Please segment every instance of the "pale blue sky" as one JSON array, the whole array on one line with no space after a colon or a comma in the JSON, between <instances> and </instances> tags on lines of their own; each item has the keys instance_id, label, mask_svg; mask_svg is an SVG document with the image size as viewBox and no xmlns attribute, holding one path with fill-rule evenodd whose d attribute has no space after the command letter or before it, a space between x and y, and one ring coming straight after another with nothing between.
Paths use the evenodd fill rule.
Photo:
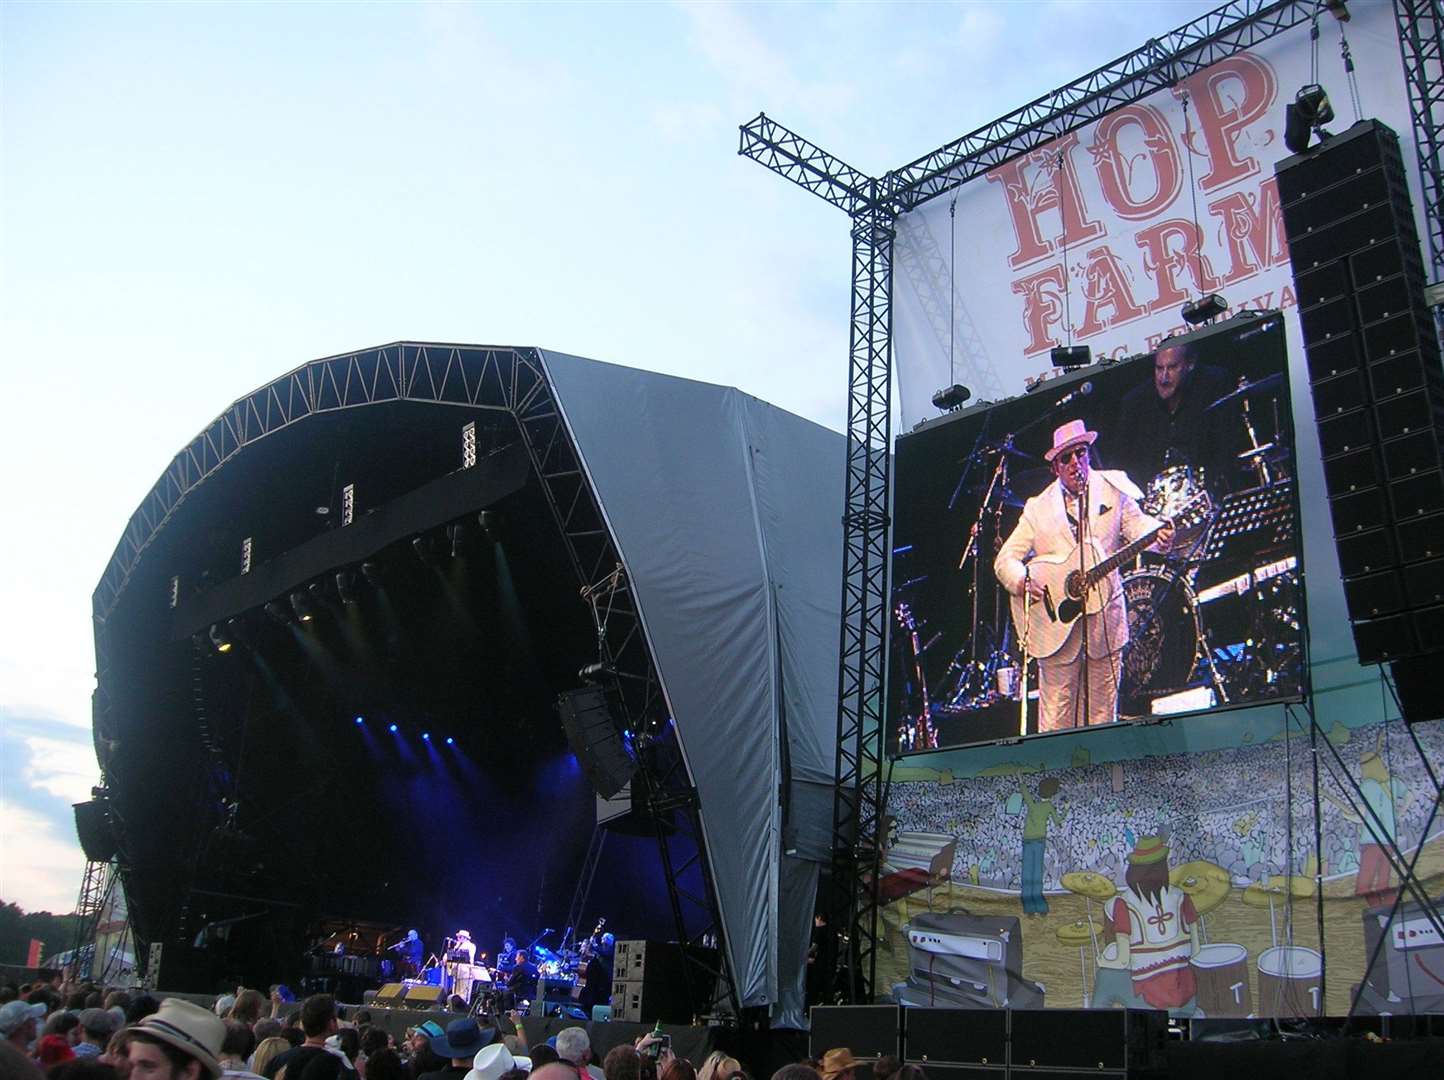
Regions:
<instances>
[{"instance_id":1,"label":"pale blue sky","mask_svg":"<svg viewBox=\"0 0 1444 1080\"><path fill-rule=\"evenodd\" d=\"M845 416L849 228L844 214L737 155L737 125L763 111L869 173L896 167L1209 9L1198 1L782 4L32 4L0 3L0 325L4 360L0 415L5 491L0 566L0 897L31 909L70 910L82 866L67 803L84 798L97 775L89 736L89 697L94 685L89 596L130 514L175 452L233 399L307 359L400 338L536 345L731 385L836 428Z\"/></svg>"}]
</instances>

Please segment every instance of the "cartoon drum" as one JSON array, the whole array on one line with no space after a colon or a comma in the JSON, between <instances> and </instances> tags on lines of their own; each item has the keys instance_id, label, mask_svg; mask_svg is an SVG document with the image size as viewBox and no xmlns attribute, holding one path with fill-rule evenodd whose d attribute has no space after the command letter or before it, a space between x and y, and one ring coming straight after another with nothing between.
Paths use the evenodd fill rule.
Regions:
<instances>
[{"instance_id":1,"label":"cartoon drum","mask_svg":"<svg viewBox=\"0 0 1444 1080\"><path fill-rule=\"evenodd\" d=\"M1270 1017L1322 1015L1321 985L1322 955L1315 950L1299 946L1286 945L1273 947L1258 955L1259 992L1258 1015Z\"/></svg>"},{"instance_id":2,"label":"cartoon drum","mask_svg":"<svg viewBox=\"0 0 1444 1080\"><path fill-rule=\"evenodd\" d=\"M1250 992L1247 951L1243 945L1228 943L1215 943L1202 946L1190 960L1197 986L1197 1004L1206 1017L1248 1016L1252 1011L1252 1001Z\"/></svg>"}]
</instances>

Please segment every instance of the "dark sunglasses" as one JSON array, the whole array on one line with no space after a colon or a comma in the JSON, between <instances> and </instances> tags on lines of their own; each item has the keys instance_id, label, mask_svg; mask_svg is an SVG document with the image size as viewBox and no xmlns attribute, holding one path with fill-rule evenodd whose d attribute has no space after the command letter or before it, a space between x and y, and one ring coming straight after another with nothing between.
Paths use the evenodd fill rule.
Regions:
<instances>
[{"instance_id":1,"label":"dark sunglasses","mask_svg":"<svg viewBox=\"0 0 1444 1080\"><path fill-rule=\"evenodd\" d=\"M1080 456L1086 456L1089 448L1087 444L1083 444L1059 452L1055 457L1055 461L1061 462L1065 464Z\"/></svg>"}]
</instances>

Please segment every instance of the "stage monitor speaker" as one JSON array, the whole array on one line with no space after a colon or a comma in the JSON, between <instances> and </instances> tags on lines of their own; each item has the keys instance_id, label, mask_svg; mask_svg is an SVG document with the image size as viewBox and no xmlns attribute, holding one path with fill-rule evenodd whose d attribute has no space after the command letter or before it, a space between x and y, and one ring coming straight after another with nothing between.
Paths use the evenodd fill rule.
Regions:
<instances>
[{"instance_id":1,"label":"stage monitor speaker","mask_svg":"<svg viewBox=\"0 0 1444 1080\"><path fill-rule=\"evenodd\" d=\"M404 994L404 1003L406 1007L416 1009L440 1009L443 1004L443 987L426 984L407 987Z\"/></svg>"},{"instance_id":2,"label":"stage monitor speaker","mask_svg":"<svg viewBox=\"0 0 1444 1080\"><path fill-rule=\"evenodd\" d=\"M1330 508L1356 650L1363 663L1383 662L1427 652L1436 623L1444 623L1444 604L1427 582L1421 587L1412 566L1437 552L1444 502L1444 380L1438 337L1424 294L1425 274L1398 136L1386 126L1370 119L1276 165L1278 192L1291 261Z\"/></svg>"},{"instance_id":3,"label":"stage monitor speaker","mask_svg":"<svg viewBox=\"0 0 1444 1080\"><path fill-rule=\"evenodd\" d=\"M1064 1069L1095 1075L1111 1073L1131 1076L1165 1068L1165 1049L1168 1037L1168 1014L1164 1011L1128 1009L1041 1009L1010 1011L1010 1070L1012 1076L1043 1076Z\"/></svg>"},{"instance_id":4,"label":"stage monitor speaker","mask_svg":"<svg viewBox=\"0 0 1444 1080\"><path fill-rule=\"evenodd\" d=\"M1008 1013L1002 1009L932 1008L919 1006L903 1009L905 1051L907 1063L923 1065L929 1077L942 1065L1003 1066L1006 1062Z\"/></svg>"},{"instance_id":5,"label":"stage monitor speaker","mask_svg":"<svg viewBox=\"0 0 1444 1080\"><path fill-rule=\"evenodd\" d=\"M91 862L111 862L117 853L117 844L107 804L97 798L73 805L77 834L84 854Z\"/></svg>"},{"instance_id":6,"label":"stage monitor speaker","mask_svg":"<svg viewBox=\"0 0 1444 1080\"><path fill-rule=\"evenodd\" d=\"M373 1000L377 1005L387 1007L398 1005L404 997L404 988L402 983L394 982L385 984L377 991Z\"/></svg>"},{"instance_id":7,"label":"stage monitor speaker","mask_svg":"<svg viewBox=\"0 0 1444 1080\"><path fill-rule=\"evenodd\" d=\"M901 1056L901 1015L898 1005L868 1005L864 1006L814 1006L810 1013L809 1055L818 1059L829 1050L844 1047L850 1049L855 1057L870 1061L886 1055Z\"/></svg>"},{"instance_id":8,"label":"stage monitor speaker","mask_svg":"<svg viewBox=\"0 0 1444 1080\"><path fill-rule=\"evenodd\" d=\"M612 1019L621 1022L649 1024L659 1022L681 1025L691 1024L698 1011L689 1006L686 992L667 982L647 982L632 980L613 980L609 1004Z\"/></svg>"},{"instance_id":9,"label":"stage monitor speaker","mask_svg":"<svg viewBox=\"0 0 1444 1080\"><path fill-rule=\"evenodd\" d=\"M620 726L615 719L605 692L601 687L589 686L561 693L557 706L563 727L572 750L592 786L602 797L610 799L629 783L635 770L635 763L622 740Z\"/></svg>"}]
</instances>

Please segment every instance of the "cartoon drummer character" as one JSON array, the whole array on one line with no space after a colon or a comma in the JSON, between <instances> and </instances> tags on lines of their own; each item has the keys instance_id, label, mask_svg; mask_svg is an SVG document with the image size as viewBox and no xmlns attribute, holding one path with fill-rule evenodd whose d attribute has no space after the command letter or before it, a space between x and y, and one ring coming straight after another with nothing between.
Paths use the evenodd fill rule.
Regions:
<instances>
[{"instance_id":1,"label":"cartoon drummer character","mask_svg":"<svg viewBox=\"0 0 1444 1080\"><path fill-rule=\"evenodd\" d=\"M1170 883L1168 860L1170 850L1163 835L1140 836L1128 858L1124 890L1105 904L1105 913L1115 932L1116 963L1128 967L1134 993L1151 1007L1162 1009L1181 1009L1190 1006L1196 994L1195 977L1189 962L1200 946L1196 912L1191 897Z\"/></svg>"}]
</instances>

